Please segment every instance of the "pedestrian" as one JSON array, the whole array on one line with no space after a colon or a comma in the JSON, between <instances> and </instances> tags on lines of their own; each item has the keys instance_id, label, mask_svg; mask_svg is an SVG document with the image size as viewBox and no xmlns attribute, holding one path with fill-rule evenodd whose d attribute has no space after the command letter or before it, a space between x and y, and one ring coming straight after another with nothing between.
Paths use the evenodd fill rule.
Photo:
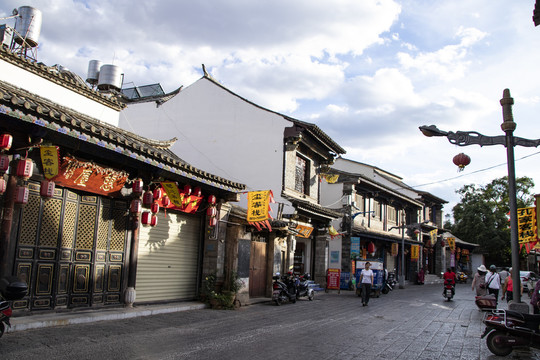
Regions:
<instances>
[{"instance_id":1,"label":"pedestrian","mask_svg":"<svg viewBox=\"0 0 540 360\"><path fill-rule=\"evenodd\" d=\"M491 265L489 270L490 270L486 275L485 279L487 288L489 294L493 294L495 295L496 303L497 303L500 287L501 289L500 277L496 270L496 266L495 265Z\"/></svg>"},{"instance_id":2,"label":"pedestrian","mask_svg":"<svg viewBox=\"0 0 540 360\"><path fill-rule=\"evenodd\" d=\"M506 266L505 268L504 267L499 273L501 284L505 284L504 283L509 274L508 268Z\"/></svg>"},{"instance_id":3,"label":"pedestrian","mask_svg":"<svg viewBox=\"0 0 540 360\"><path fill-rule=\"evenodd\" d=\"M533 313L536 314L540 314L540 280L538 280L532 293L530 302L533 307Z\"/></svg>"},{"instance_id":4,"label":"pedestrian","mask_svg":"<svg viewBox=\"0 0 540 360\"><path fill-rule=\"evenodd\" d=\"M371 289L374 280L374 276L373 272L370 268L370 262L366 262L365 264L365 268L361 271L360 277L360 281L362 289L362 302L363 306L368 306L369 298L370 300Z\"/></svg>"},{"instance_id":5,"label":"pedestrian","mask_svg":"<svg viewBox=\"0 0 540 360\"><path fill-rule=\"evenodd\" d=\"M477 268L477 272L474 276L472 283L472 290L475 291L476 289L476 296L483 296L487 294L487 288L485 280L486 274L488 270L485 266L486 265L482 265Z\"/></svg>"},{"instance_id":6,"label":"pedestrian","mask_svg":"<svg viewBox=\"0 0 540 360\"><path fill-rule=\"evenodd\" d=\"M505 293L507 302L509 302L513 300L513 287L512 272L512 268L510 268L509 271L509 275L502 286L502 295L501 300L505 300ZM523 292L523 288L521 284L520 291L521 295Z\"/></svg>"}]
</instances>

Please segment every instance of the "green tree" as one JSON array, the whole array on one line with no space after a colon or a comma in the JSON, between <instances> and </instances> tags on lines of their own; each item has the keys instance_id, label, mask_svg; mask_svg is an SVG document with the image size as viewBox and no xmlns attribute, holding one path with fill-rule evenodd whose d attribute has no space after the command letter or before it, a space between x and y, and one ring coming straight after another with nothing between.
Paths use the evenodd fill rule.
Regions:
<instances>
[{"instance_id":1,"label":"green tree","mask_svg":"<svg viewBox=\"0 0 540 360\"><path fill-rule=\"evenodd\" d=\"M511 264L510 225L507 215L509 211L508 190L508 176L493 180L490 184L483 186L469 184L456 191L461 197L461 201L453 208L454 224L446 223L454 235L462 240L480 245L479 250L484 253L488 264L507 265ZM535 186L533 180L528 177L521 177L516 179L516 195L518 208L529 207L534 203L534 198L529 191Z\"/></svg>"}]
</instances>

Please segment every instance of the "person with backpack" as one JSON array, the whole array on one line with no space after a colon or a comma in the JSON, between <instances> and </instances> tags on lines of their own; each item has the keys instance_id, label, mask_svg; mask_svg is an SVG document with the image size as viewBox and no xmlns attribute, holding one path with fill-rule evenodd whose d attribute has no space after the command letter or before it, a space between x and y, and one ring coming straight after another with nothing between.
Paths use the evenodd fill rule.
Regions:
<instances>
[{"instance_id":1,"label":"person with backpack","mask_svg":"<svg viewBox=\"0 0 540 360\"><path fill-rule=\"evenodd\" d=\"M482 265L477 268L477 272L474 276L472 283L472 290L475 291L476 289L476 296L483 296L487 294L487 288L485 279L487 271L488 271L484 264Z\"/></svg>"}]
</instances>

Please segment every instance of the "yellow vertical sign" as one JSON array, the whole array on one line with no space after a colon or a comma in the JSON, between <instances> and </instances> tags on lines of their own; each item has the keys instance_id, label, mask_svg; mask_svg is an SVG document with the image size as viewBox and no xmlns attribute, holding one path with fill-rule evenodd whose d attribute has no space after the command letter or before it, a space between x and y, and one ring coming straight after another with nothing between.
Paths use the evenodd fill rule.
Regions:
<instances>
[{"instance_id":1,"label":"yellow vertical sign","mask_svg":"<svg viewBox=\"0 0 540 360\"><path fill-rule=\"evenodd\" d=\"M267 220L269 217L268 213L270 198L270 191L258 191L248 192L248 201L247 222L259 222Z\"/></svg>"},{"instance_id":2,"label":"yellow vertical sign","mask_svg":"<svg viewBox=\"0 0 540 360\"><path fill-rule=\"evenodd\" d=\"M437 229L435 229L429 232L431 245L434 246L435 246L437 239Z\"/></svg>"},{"instance_id":3,"label":"yellow vertical sign","mask_svg":"<svg viewBox=\"0 0 540 360\"><path fill-rule=\"evenodd\" d=\"M55 146L40 146L40 153L43 169L43 174L46 179L51 179L58 175L59 169L59 159L58 148Z\"/></svg>"},{"instance_id":4,"label":"yellow vertical sign","mask_svg":"<svg viewBox=\"0 0 540 360\"><path fill-rule=\"evenodd\" d=\"M447 240L449 248L452 253L455 251L455 238L453 237L448 237Z\"/></svg>"},{"instance_id":5,"label":"yellow vertical sign","mask_svg":"<svg viewBox=\"0 0 540 360\"><path fill-rule=\"evenodd\" d=\"M536 218L535 207L529 207L525 208L521 208L517 210L518 230L518 235L519 243L523 244L524 243L534 242L537 241Z\"/></svg>"},{"instance_id":6,"label":"yellow vertical sign","mask_svg":"<svg viewBox=\"0 0 540 360\"><path fill-rule=\"evenodd\" d=\"M419 245L411 245L411 260L418 260L419 258Z\"/></svg>"}]
</instances>

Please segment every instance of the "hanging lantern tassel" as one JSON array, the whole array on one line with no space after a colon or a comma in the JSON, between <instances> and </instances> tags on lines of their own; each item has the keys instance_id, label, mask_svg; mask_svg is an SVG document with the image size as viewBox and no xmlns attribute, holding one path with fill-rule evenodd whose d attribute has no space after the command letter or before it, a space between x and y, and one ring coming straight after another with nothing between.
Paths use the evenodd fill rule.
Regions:
<instances>
[{"instance_id":1,"label":"hanging lantern tassel","mask_svg":"<svg viewBox=\"0 0 540 360\"><path fill-rule=\"evenodd\" d=\"M466 166L470 164L471 160L471 158L467 155L463 153L460 153L453 158L453 163L459 168L458 170L459 172L463 171Z\"/></svg>"}]
</instances>

